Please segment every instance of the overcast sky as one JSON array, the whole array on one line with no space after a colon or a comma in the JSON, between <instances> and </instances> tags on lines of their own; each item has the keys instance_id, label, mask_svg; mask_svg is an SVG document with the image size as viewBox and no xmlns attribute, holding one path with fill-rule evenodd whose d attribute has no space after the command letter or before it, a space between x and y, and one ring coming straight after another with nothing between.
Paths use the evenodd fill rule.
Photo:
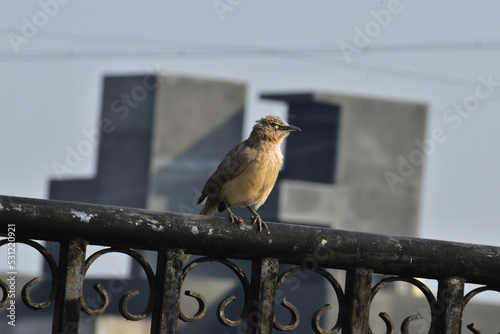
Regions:
<instances>
[{"instance_id":1,"label":"overcast sky","mask_svg":"<svg viewBox=\"0 0 500 334\"><path fill-rule=\"evenodd\" d=\"M82 131L96 128L99 118L103 76L109 74L144 73L153 70L167 73L246 82L249 86L245 123L246 137L255 118L277 111L275 104L259 101L258 94L271 91L323 91L422 102L429 106L428 130L442 128L448 138L427 157L422 198L420 237L498 245L498 226L500 211L498 200L500 160L499 144L500 104L500 2L488 1L313 1L228 1L111 1L25 0L0 3L0 95L1 101L0 144L0 193L6 195L47 198L49 179L54 178L53 162L64 162L67 146L74 147L84 138ZM70 177L90 177L96 171L96 149L74 170ZM465 103L468 110L454 110L453 105Z\"/></svg>"}]
</instances>

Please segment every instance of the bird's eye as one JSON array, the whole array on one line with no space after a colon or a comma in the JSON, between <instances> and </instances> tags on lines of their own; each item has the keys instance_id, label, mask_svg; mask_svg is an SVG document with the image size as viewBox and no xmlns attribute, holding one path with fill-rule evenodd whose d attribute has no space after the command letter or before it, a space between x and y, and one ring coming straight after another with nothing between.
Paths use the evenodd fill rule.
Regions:
<instances>
[{"instance_id":1,"label":"bird's eye","mask_svg":"<svg viewBox=\"0 0 500 334\"><path fill-rule=\"evenodd\" d=\"M277 129L278 129L281 127L277 124L276 124L273 126Z\"/></svg>"}]
</instances>

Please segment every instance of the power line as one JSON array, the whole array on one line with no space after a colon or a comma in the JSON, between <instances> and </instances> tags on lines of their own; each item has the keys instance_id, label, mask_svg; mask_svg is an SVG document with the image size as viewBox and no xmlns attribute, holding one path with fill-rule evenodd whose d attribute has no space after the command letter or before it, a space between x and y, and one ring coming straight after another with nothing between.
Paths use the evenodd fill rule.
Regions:
<instances>
[{"instance_id":1,"label":"power line","mask_svg":"<svg viewBox=\"0 0 500 334\"><path fill-rule=\"evenodd\" d=\"M305 62L316 65L340 68L344 70L378 74L407 79L470 88L475 82L468 80L440 75L417 72L377 65L372 65L355 62L348 63L344 60L342 51L339 47L325 46L309 46L275 47L231 45L221 43L155 39L149 38L81 34L77 33L55 32L44 32L36 38L43 38L64 41L114 44L128 46L145 46L143 45L166 47L171 50L118 50L55 51L50 50L16 54L10 53L0 53L0 62L38 62L61 61L94 60L102 59L107 60L138 58L188 59L201 59L205 60L222 59L281 58ZM368 46L355 56L375 54L391 54L405 52L437 52L477 50L500 50L500 41L462 41L464 42L396 44ZM9 29L0 27L0 32Z\"/></svg>"},{"instance_id":2,"label":"power line","mask_svg":"<svg viewBox=\"0 0 500 334\"><path fill-rule=\"evenodd\" d=\"M116 45L135 46L140 45L157 46L174 45L188 47L223 48L235 48L233 47L243 48L243 46L228 45L223 43L199 41L192 41L169 39L162 39L146 37L124 36L78 33L69 32L49 31L39 31L35 39L45 40L49 40L67 42L84 42L89 43L110 45L111 44ZM19 33L15 30L7 27L0 27L0 32L7 34L12 32Z\"/></svg>"},{"instance_id":3,"label":"power line","mask_svg":"<svg viewBox=\"0 0 500 334\"><path fill-rule=\"evenodd\" d=\"M10 55L0 54L0 62L6 61L11 62L34 62L92 60L104 59L107 60L116 59L145 58L182 59L201 59L205 60L214 59L223 59L264 58L268 57L281 58L309 63L315 65L334 67L349 71L354 71L366 73L374 73L407 79L469 88L475 83L474 81L434 74L429 74L421 72L417 72L376 65L357 63L352 62L348 64L342 59L332 59L312 57L289 52L283 52L277 53L273 52L263 53L231 52L195 52L185 53L180 51L126 52L100 51L90 51L77 52L69 51L71 52L34 53L26 54Z\"/></svg>"},{"instance_id":4,"label":"power line","mask_svg":"<svg viewBox=\"0 0 500 334\"><path fill-rule=\"evenodd\" d=\"M320 56L343 56L343 52L340 46L333 43L315 46L307 45L297 45L293 46L273 47L229 44L214 42L192 41L129 36L102 35L67 32L45 31L41 31L36 37L36 39L42 39L59 41L80 42L84 42L97 44L134 46L141 45L158 46L163 47L167 45L185 48L185 53L195 48L199 51L227 51L238 52L245 51L255 53L303 52ZM402 44L401 43L395 44L370 45L360 48L363 52L358 55L381 54L388 54L414 52L442 52L487 50L491 51L500 50L500 40L481 40L458 41L417 42ZM0 27L0 32L9 33L17 30L6 27Z\"/></svg>"},{"instance_id":5,"label":"power line","mask_svg":"<svg viewBox=\"0 0 500 334\"><path fill-rule=\"evenodd\" d=\"M302 59L302 61L306 61L314 64L338 68L365 73L376 73L383 75L400 78L433 83L437 83L451 86L455 86L469 88L478 82L452 77L441 75L418 72L377 65L352 62L348 64L344 61L332 59L314 59Z\"/></svg>"}]
</instances>

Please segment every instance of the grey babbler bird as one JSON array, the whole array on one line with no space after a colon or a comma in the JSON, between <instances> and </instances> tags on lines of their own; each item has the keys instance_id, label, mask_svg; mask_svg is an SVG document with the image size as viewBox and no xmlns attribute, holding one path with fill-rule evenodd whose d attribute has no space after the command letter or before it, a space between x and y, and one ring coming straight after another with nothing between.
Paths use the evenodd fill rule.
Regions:
<instances>
[{"instance_id":1,"label":"grey babbler bird","mask_svg":"<svg viewBox=\"0 0 500 334\"><path fill-rule=\"evenodd\" d=\"M198 204L206 200L200 214L212 216L215 211L221 212L227 209L229 218L232 223L236 222L241 225L245 225L243 219L237 216L230 210L230 206L242 206L248 208L252 214L252 225L258 223L258 231L262 231L262 226L268 229L267 225L263 222L256 210L265 202L273 188L282 165L283 156L280 147L283 139L293 131L302 131L297 127L289 124L277 116L267 116L257 121L248 139L239 144L229 151L216 170L208 179L198 200Z\"/></svg>"}]
</instances>

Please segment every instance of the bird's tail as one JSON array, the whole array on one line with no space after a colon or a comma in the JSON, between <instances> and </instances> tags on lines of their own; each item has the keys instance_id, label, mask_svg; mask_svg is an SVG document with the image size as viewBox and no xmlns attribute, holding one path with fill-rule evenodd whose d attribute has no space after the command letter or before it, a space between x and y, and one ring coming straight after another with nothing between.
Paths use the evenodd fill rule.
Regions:
<instances>
[{"instance_id":1,"label":"bird's tail","mask_svg":"<svg viewBox=\"0 0 500 334\"><path fill-rule=\"evenodd\" d=\"M213 215L218 205L218 204L216 201L215 203L207 199L200 213L200 215L204 215L211 216Z\"/></svg>"}]
</instances>

